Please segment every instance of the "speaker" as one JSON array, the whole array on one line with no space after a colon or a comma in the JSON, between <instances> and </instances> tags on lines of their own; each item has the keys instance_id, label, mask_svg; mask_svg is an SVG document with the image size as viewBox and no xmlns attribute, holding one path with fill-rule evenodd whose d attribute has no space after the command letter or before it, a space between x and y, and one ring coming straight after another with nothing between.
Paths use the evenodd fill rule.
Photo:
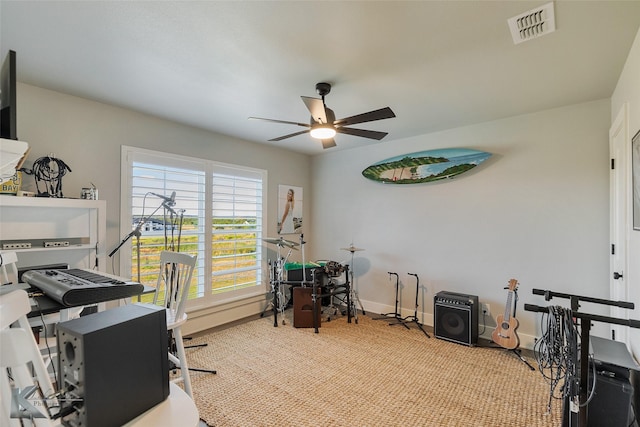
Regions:
<instances>
[{"instance_id":1,"label":"speaker","mask_svg":"<svg viewBox=\"0 0 640 427\"><path fill-rule=\"evenodd\" d=\"M61 399L65 408L73 407L72 412L62 418L62 424L67 427L86 426L97 427L122 425L166 399L169 394L168 353L168 339L165 308L148 304L130 304L57 324L57 341L59 356L58 384L63 394Z\"/></svg>"},{"instance_id":2,"label":"speaker","mask_svg":"<svg viewBox=\"0 0 640 427\"><path fill-rule=\"evenodd\" d=\"M630 374L628 369L600 363L589 361L588 389L591 393L595 381L595 386L587 407L587 427L624 427L637 426L634 414L633 401L634 388L629 379ZM572 411L568 396L564 398L562 427L576 426L579 422L579 414L574 407ZM579 369L577 375L580 375Z\"/></svg>"},{"instance_id":3,"label":"speaker","mask_svg":"<svg viewBox=\"0 0 640 427\"><path fill-rule=\"evenodd\" d=\"M441 291L434 296L434 335L438 338L470 346L476 345L478 340L478 297L476 296L444 291Z\"/></svg>"}]
</instances>

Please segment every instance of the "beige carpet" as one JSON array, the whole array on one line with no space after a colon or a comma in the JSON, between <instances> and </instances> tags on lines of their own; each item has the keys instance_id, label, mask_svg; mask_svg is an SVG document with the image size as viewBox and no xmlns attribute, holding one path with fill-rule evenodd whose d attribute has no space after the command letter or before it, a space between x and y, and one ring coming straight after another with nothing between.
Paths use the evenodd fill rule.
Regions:
<instances>
[{"instance_id":1,"label":"beige carpet","mask_svg":"<svg viewBox=\"0 0 640 427\"><path fill-rule=\"evenodd\" d=\"M210 343L207 347L188 350L191 367L218 369L218 375L192 372L193 394L202 419L211 427L279 426L348 426L352 427L409 426L557 426L561 425L560 402L554 399L551 414L547 414L549 386L539 371L532 371L513 354L501 349L465 346L432 337L428 339L414 324L409 331L401 325L389 326L387 321L360 315L358 324L348 324L345 317L323 322L318 334L312 329L297 329L292 326L291 312L287 324L274 327L272 318L259 319L193 339L189 344Z\"/></svg>"}]
</instances>

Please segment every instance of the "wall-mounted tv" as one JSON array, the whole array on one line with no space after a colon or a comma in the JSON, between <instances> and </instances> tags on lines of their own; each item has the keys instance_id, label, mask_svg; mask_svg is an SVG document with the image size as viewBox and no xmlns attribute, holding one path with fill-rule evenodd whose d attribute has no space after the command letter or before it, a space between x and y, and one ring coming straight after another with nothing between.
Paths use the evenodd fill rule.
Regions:
<instances>
[{"instance_id":1,"label":"wall-mounted tv","mask_svg":"<svg viewBox=\"0 0 640 427\"><path fill-rule=\"evenodd\" d=\"M16 51L9 50L7 54L0 70L0 138L17 140L17 125L16 86Z\"/></svg>"}]
</instances>

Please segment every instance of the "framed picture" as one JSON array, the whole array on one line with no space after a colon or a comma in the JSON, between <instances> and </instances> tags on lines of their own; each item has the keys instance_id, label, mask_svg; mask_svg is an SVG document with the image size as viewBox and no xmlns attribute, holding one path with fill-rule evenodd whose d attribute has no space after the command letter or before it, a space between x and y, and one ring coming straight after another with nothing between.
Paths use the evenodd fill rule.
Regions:
<instances>
[{"instance_id":1,"label":"framed picture","mask_svg":"<svg viewBox=\"0 0 640 427\"><path fill-rule=\"evenodd\" d=\"M278 234L286 234L301 233L303 220L302 216L303 208L303 191L302 187L279 184L278 201L278 221L277 226Z\"/></svg>"},{"instance_id":2,"label":"framed picture","mask_svg":"<svg viewBox=\"0 0 640 427\"><path fill-rule=\"evenodd\" d=\"M632 139L632 185L633 223L633 230L640 230L640 129Z\"/></svg>"}]
</instances>

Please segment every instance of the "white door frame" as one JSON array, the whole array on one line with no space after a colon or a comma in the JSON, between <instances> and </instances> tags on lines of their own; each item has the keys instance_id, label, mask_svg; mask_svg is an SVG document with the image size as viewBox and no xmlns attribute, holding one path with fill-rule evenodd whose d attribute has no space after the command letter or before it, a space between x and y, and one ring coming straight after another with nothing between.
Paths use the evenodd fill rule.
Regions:
<instances>
[{"instance_id":1,"label":"white door frame","mask_svg":"<svg viewBox=\"0 0 640 427\"><path fill-rule=\"evenodd\" d=\"M624 103L618 113L609 131L609 140L611 164L610 179L610 241L611 245L610 260L610 299L614 301L628 301L629 294L628 283L625 276L628 270L628 241L630 225L630 207L629 201L630 175L630 156L631 152L628 135L628 104ZM627 327L619 325L611 325L612 336L616 340L624 343L629 347ZM611 307L610 313L613 318L629 319L629 310L617 307Z\"/></svg>"}]
</instances>

